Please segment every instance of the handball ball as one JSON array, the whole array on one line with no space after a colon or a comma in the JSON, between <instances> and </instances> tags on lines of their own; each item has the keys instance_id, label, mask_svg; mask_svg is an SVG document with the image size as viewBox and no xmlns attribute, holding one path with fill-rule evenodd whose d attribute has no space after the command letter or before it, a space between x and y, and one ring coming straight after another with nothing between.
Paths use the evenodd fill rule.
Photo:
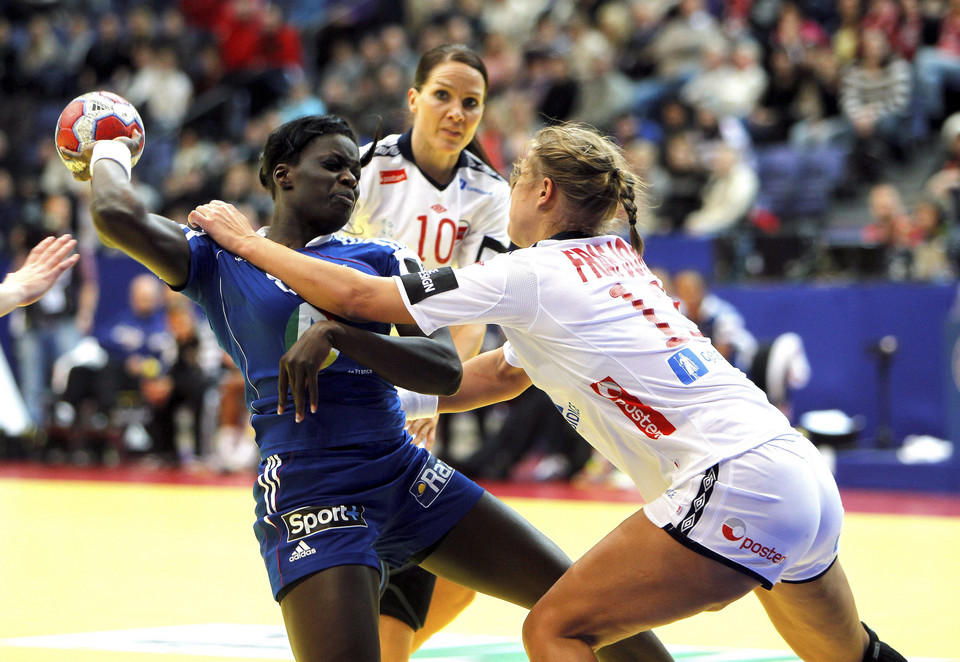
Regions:
<instances>
[{"instance_id":1,"label":"handball ball","mask_svg":"<svg viewBox=\"0 0 960 662\"><path fill-rule=\"evenodd\" d=\"M98 91L84 94L76 98L65 107L58 120L56 131L56 143L61 158L66 166L74 172L81 172L87 165L66 157L59 151L61 147L73 151L81 151L91 143L98 140L108 140L118 137L132 137L135 130L144 135L143 123L135 107L125 99L118 95L107 91ZM142 139L139 149L132 157L132 164L136 164L143 151L144 142Z\"/></svg>"}]
</instances>

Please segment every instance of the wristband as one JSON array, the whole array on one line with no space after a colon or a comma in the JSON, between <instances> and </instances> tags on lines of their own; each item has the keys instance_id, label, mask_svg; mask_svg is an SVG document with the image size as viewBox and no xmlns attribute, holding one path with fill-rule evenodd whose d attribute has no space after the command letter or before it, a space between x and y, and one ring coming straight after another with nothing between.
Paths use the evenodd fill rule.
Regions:
<instances>
[{"instance_id":1,"label":"wristband","mask_svg":"<svg viewBox=\"0 0 960 662\"><path fill-rule=\"evenodd\" d=\"M401 407L405 412L407 420L411 420L423 418L431 418L437 414L438 404L438 396L421 394L397 386L397 392L400 398Z\"/></svg>"},{"instance_id":2,"label":"wristband","mask_svg":"<svg viewBox=\"0 0 960 662\"><path fill-rule=\"evenodd\" d=\"M102 159L107 159L117 163L124 169L128 182L131 179L132 159L129 148L121 142L113 140L100 140L95 143L91 157L89 169L92 177L93 176L95 164Z\"/></svg>"}]
</instances>

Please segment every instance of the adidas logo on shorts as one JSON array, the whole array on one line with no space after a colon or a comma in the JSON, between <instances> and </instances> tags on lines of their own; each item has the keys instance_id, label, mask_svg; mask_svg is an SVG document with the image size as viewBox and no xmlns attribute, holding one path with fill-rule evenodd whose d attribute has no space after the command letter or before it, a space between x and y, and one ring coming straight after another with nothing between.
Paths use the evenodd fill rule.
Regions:
<instances>
[{"instance_id":1,"label":"adidas logo on shorts","mask_svg":"<svg viewBox=\"0 0 960 662\"><path fill-rule=\"evenodd\" d=\"M308 546L302 539L298 544L293 554L289 557L289 561L293 562L311 555L315 554L316 550Z\"/></svg>"}]
</instances>

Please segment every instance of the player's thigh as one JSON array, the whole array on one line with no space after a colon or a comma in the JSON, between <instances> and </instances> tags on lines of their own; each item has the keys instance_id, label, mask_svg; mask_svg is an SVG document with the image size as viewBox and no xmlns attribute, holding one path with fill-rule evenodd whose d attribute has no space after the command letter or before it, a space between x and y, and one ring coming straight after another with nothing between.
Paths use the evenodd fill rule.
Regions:
<instances>
[{"instance_id":1,"label":"player's thigh","mask_svg":"<svg viewBox=\"0 0 960 662\"><path fill-rule=\"evenodd\" d=\"M378 624L379 574L375 568L362 565L343 565L333 567L310 575L299 581L283 595L280 605L288 637L297 662L377 662L379 658Z\"/></svg>"},{"instance_id":2,"label":"player's thigh","mask_svg":"<svg viewBox=\"0 0 960 662\"><path fill-rule=\"evenodd\" d=\"M703 611L719 609L749 592L759 585L758 580L682 545L651 522L641 510L629 517L581 557L560 579L533 609L524 626L525 638L550 637L573 637L585 639L595 646L606 645L638 632L651 629Z\"/></svg>"},{"instance_id":3,"label":"player's thigh","mask_svg":"<svg viewBox=\"0 0 960 662\"><path fill-rule=\"evenodd\" d=\"M420 564L425 569L460 585L530 608L569 567L570 559L555 543L503 502L485 492L472 510L458 522Z\"/></svg>"},{"instance_id":4,"label":"player's thigh","mask_svg":"<svg viewBox=\"0 0 960 662\"><path fill-rule=\"evenodd\" d=\"M840 662L861 660L868 639L867 634L861 625L851 588L838 560L824 574L812 581L797 583L779 583L771 590L756 589L755 593L775 627L792 649L805 660L831 659Z\"/></svg>"}]
</instances>

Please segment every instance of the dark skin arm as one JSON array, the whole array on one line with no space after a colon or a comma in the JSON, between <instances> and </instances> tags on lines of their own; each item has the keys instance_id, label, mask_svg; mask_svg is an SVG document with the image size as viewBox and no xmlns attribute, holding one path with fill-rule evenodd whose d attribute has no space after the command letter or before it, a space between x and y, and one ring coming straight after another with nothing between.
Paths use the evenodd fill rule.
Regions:
<instances>
[{"instance_id":1,"label":"dark skin arm","mask_svg":"<svg viewBox=\"0 0 960 662\"><path fill-rule=\"evenodd\" d=\"M397 326L398 333L405 334L405 338L373 333L334 321L324 321L312 325L281 359L278 385L279 395L278 413L283 413L288 389L292 393L297 421L303 420L306 389L312 412L316 412L319 402L317 375L323 362L332 348L372 369L379 376L396 385L427 394L454 394L460 386L462 367L448 330L441 329L429 337L424 336L417 326L409 325Z\"/></svg>"},{"instance_id":2,"label":"dark skin arm","mask_svg":"<svg viewBox=\"0 0 960 662\"><path fill-rule=\"evenodd\" d=\"M106 246L119 249L142 264L164 281L175 288L182 287L189 277L190 251L187 239L177 223L165 217L148 213L121 166L113 160L103 159L98 162L92 178L88 168L74 176L81 181L92 181L91 212L94 225L101 240ZM88 163L93 150L92 145L80 153L63 150L71 158ZM142 138L138 133L134 139L119 139L134 152Z\"/></svg>"}]
</instances>

